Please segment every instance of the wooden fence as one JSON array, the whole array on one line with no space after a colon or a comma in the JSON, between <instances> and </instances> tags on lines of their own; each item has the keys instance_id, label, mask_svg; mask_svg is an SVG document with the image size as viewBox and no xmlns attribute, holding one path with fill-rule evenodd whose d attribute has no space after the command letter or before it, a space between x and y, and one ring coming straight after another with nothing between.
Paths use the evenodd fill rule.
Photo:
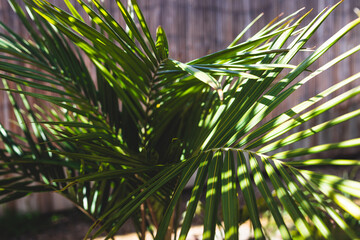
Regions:
<instances>
[{"instance_id":1,"label":"wooden fence","mask_svg":"<svg viewBox=\"0 0 360 240\"><path fill-rule=\"evenodd\" d=\"M245 26L261 13L265 14L245 35L244 39L250 36L281 13L288 15L303 7L307 8L303 12L313 9L303 24L308 23L310 19L327 6L336 4L337 0L320 0L316 1L302 0L291 1L287 0L137 0L148 22L151 32L155 33L156 28L159 24L164 28L167 35L170 47L170 57L184 62L224 48L230 43ZM312 82L295 93L287 103L280 106L281 110L287 109L299 102L313 96L318 92L355 73L360 71L360 54L356 54L338 64L329 71L322 74L316 81ZM326 21L306 47L318 46L331 36L344 25L357 17L353 10L356 7L360 8L360 2L356 0L345 0ZM38 194L9 204L8 207L25 211L39 211L43 212L62 209L71 206L68 202L49 194ZM355 119L346 124L316 136L310 141L299 143L297 147L307 146L309 144L319 144L327 142L334 142L359 136L360 130L360 121ZM309 70L314 70L332 58L360 43L360 27L346 36L340 43L335 45L324 57L312 66ZM0 0L0 20L9 26L16 32L24 32L24 27L20 23L5 0ZM359 107L360 98L358 97L325 114L310 124L315 124ZM0 121L7 127L11 126L9 120L12 116L6 94L0 92ZM115 0L104 0L103 3L116 19L121 19L120 13L117 8ZM340 153L351 154L358 154L360 149L353 149ZM50 1L61 7L66 8L62 0ZM347 90L351 86L338 91L338 94ZM355 81L352 86L360 83ZM305 53L299 57L305 57ZM295 63L300 59L294 59ZM341 152L334 152L335 155Z\"/></svg>"}]
</instances>

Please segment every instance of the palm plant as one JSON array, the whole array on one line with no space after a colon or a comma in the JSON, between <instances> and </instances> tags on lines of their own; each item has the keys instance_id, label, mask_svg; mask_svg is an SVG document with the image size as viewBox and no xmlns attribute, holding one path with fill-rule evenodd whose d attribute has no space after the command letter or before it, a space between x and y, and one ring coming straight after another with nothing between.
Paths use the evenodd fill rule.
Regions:
<instances>
[{"instance_id":1,"label":"palm plant","mask_svg":"<svg viewBox=\"0 0 360 240\"><path fill-rule=\"evenodd\" d=\"M17 119L18 131L12 131L1 125L0 174L8 176L0 180L2 204L35 192L55 191L69 199L95 222L85 237L95 237L105 232L110 239L128 219L132 219L138 231L139 238L143 238L147 229L158 239L169 239L173 230L174 238L185 239L190 228L196 209L204 193L204 225L203 239L214 239L216 224L224 224L225 239L238 239L238 225L247 219L251 220L255 239L264 239L265 235L260 220L259 196L263 201L261 208L268 209L284 239L292 239L292 233L281 212L286 210L302 238L312 239L312 223L324 238L334 238L333 230L336 226L352 239L360 237L348 224L343 215L360 220L360 208L351 198L360 198L360 186L358 182L304 169L304 167L322 165L359 165L360 161L352 159L309 159L308 155L330 150L360 146L360 138L297 149L283 150L290 145L360 115L360 108L307 129L300 129L305 123L360 93L360 86L355 87L341 94L334 95L337 90L350 84L360 77L360 72L345 79L273 118L266 117L296 90L330 67L360 50L360 45L336 57L311 73L307 69L347 33L360 23L360 18L350 22L296 65L290 63L337 5L322 11L306 27L299 26L308 13L296 18L298 12L268 24L249 39L243 40L243 35L252 23L225 49L185 63L170 58L166 36L162 28L158 27L154 40L136 1L130 0L127 9L120 0L116 1L127 27L121 26L98 1L77 1L90 19L90 23L80 15L70 1L64 0L69 11L62 10L44 0L23 0L27 8L23 8L14 0L8 0L31 36L31 40L26 39L0 23L6 34L0 34L0 75ZM186 185L195 173L196 177L178 235L173 224L175 208ZM241 194L245 202L238 202ZM84 64L88 59L92 64Z\"/></svg>"}]
</instances>

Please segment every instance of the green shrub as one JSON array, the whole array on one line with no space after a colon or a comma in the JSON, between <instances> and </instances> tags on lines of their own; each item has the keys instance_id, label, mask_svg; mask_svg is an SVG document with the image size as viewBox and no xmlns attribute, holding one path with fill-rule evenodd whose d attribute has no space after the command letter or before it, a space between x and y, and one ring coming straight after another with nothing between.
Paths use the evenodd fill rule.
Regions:
<instances>
[{"instance_id":1,"label":"green shrub","mask_svg":"<svg viewBox=\"0 0 360 240\"><path fill-rule=\"evenodd\" d=\"M216 224L224 224L225 239L238 239L238 225L246 219L251 220L256 240L266 238L260 221L260 212L266 209L270 212L283 238L290 240L292 232L285 223L280 211L285 210L293 221L297 231L304 239L311 239L314 226L325 239L334 238L333 229L340 229L352 239L359 237L343 218L345 212L354 219L360 220L360 207L348 197L360 198L360 186L358 182L307 170L302 167L322 165L359 165L360 161L352 159L310 159L305 156L329 150L360 146L360 138L305 148L284 150L288 146L324 130L358 116L360 108L310 128L305 123L360 93L360 85L339 95L337 90L348 85L360 77L360 73L351 76L271 119L265 118L295 91L325 70L360 50L360 45L338 56L311 73L307 69L347 33L360 23L360 18L349 23L313 51L297 65L292 65L291 60L303 50L306 43L337 5L321 12L306 27L299 26L308 13L297 19L296 13L267 25L249 39L243 40L242 33L225 49L185 63L170 58L166 36L161 26L157 29L156 40L152 38L143 16L135 0L131 1L132 8L128 11L119 0L118 5L126 25L125 29L95 0L88 4L78 0L92 22L88 25L69 1L65 0L70 12L57 8L44 0L23 0L27 7L25 12L15 0L8 0L32 38L27 40L2 24L5 31L0 40L0 74L14 111L20 132L14 132L0 125L3 147L0 151L1 175L13 174L0 181L2 203L22 197L32 192L55 191L69 199L95 221L88 235L94 237L104 232L111 238L128 218L133 220L141 239L147 229L158 239L167 239L176 228L174 213L180 196L192 175L197 174L181 226L179 239L185 239L201 197L204 193L204 239L214 239ZM96 74L92 74L85 60L90 60L96 69ZM31 104L30 98L38 99L37 105ZM243 204L239 203L239 195L245 200ZM258 200L254 190L261 192Z\"/></svg>"}]
</instances>

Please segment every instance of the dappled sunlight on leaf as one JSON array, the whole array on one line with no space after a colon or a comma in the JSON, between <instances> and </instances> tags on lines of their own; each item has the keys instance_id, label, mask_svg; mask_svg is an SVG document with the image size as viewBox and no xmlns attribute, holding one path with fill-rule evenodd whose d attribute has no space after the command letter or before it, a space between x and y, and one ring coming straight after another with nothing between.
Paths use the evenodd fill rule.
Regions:
<instances>
[{"instance_id":1,"label":"dappled sunlight on leaf","mask_svg":"<svg viewBox=\"0 0 360 240\"><path fill-rule=\"evenodd\" d=\"M241 234L240 225L246 223L255 239L269 238L264 216L268 214L283 239L301 238L308 239L317 238L334 239L338 228L353 239L360 237L347 218L360 220L360 207L354 199L360 197L360 182L310 171L304 167L325 165L334 166L360 166L360 161L346 157L315 157L308 159L306 155L322 153L334 149L356 148L360 146L360 136L338 142L316 143L309 147L299 147L298 143L334 126L354 119L360 115L360 110L356 108L332 118L325 117L336 107L359 96L360 88L354 83L360 78L360 72L305 98L301 103L290 103L288 110L275 116L274 112L297 90L309 85L321 73L360 51L359 43L351 49L334 57L313 70L313 64L360 23L360 18L350 22L317 47L307 49L320 26L340 3L325 9L309 20L304 20L310 12L299 15L301 10L284 17L278 17L246 39L243 35L258 18L248 25L227 48L187 62L171 59L170 48L164 29L159 25L154 36L136 0L125 1L115 0L119 13L115 15L105 9L99 1L64 1L68 9L64 10L42 0L24 0L26 9L15 0L8 0L24 26L30 39L23 38L1 22L3 33L0 37L0 73L18 128L12 132L0 123L0 176L14 175L0 180L0 203L17 199L34 192L55 191L69 199L94 222L85 238L92 238L104 235L111 239L128 220L132 220L140 239L148 233L157 240L174 238L185 240L194 221L203 220L203 239L223 238L237 240ZM191 186L183 215L180 205L187 187ZM34 107L28 99L33 98L44 103Z\"/></svg>"}]
</instances>

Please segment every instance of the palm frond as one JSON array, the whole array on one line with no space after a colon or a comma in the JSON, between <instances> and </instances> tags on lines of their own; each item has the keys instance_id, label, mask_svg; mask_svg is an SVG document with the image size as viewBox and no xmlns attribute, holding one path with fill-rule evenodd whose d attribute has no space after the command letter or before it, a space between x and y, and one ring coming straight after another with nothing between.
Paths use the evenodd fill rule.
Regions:
<instances>
[{"instance_id":1,"label":"palm frond","mask_svg":"<svg viewBox=\"0 0 360 240\"><path fill-rule=\"evenodd\" d=\"M360 110L356 109L310 127L304 124L339 105L359 95L360 87L354 87L341 94L333 94L338 90L356 81L360 73L354 74L273 118L267 117L298 89L315 80L316 76L360 50L360 44L341 54L309 74L308 69L332 47L360 23L359 18L347 24L296 65L291 60L305 49L305 45L321 25L340 3L321 12L304 27L300 27L308 12L297 18L300 10L282 19L276 18L250 38L243 39L244 34L258 18L243 30L227 48L185 63L169 58L169 48L165 31L159 26L154 40L136 0L129 1L130 13L121 1L115 0L126 26L122 26L97 0L88 1L78 0L77 5L65 0L68 10L64 10L44 0L23 0L26 6L25 12L15 0L8 0L30 35L32 40L25 39L4 24L0 24L5 33L0 35L0 74L13 109L21 135L0 126L0 131L3 147L0 151L0 175L13 174L10 178L0 180L0 203L11 201L33 192L56 191L69 199L95 221L85 238L98 236L105 232L110 239L128 219L133 218L141 237L149 225L158 226L155 238L161 240L170 236L169 227L182 194L191 177L197 174L181 227L179 239L186 239L198 205L204 201L204 239L215 239L216 225L224 224L225 239L238 239L239 225L247 219L251 221L256 239L265 239L266 234L261 218L265 208L271 214L283 239L294 238L288 222L281 213L286 210L299 234L306 239L311 239L313 226L325 239L335 239L333 230L335 224L351 238L357 238L357 232L350 227L343 216L344 211L359 221L360 207L351 199L360 198L358 182L308 170L303 167L322 165L339 166L360 165L356 159L326 158L312 159L314 154L336 149L359 147L359 138L301 148L292 147L296 143L334 126L358 117ZM31 97L41 101L36 107L30 104ZM95 76L90 75L91 68L95 68ZM86 15L78 13L81 7ZM314 105L327 98L325 103ZM239 204L239 197L245 200Z\"/></svg>"}]
</instances>

